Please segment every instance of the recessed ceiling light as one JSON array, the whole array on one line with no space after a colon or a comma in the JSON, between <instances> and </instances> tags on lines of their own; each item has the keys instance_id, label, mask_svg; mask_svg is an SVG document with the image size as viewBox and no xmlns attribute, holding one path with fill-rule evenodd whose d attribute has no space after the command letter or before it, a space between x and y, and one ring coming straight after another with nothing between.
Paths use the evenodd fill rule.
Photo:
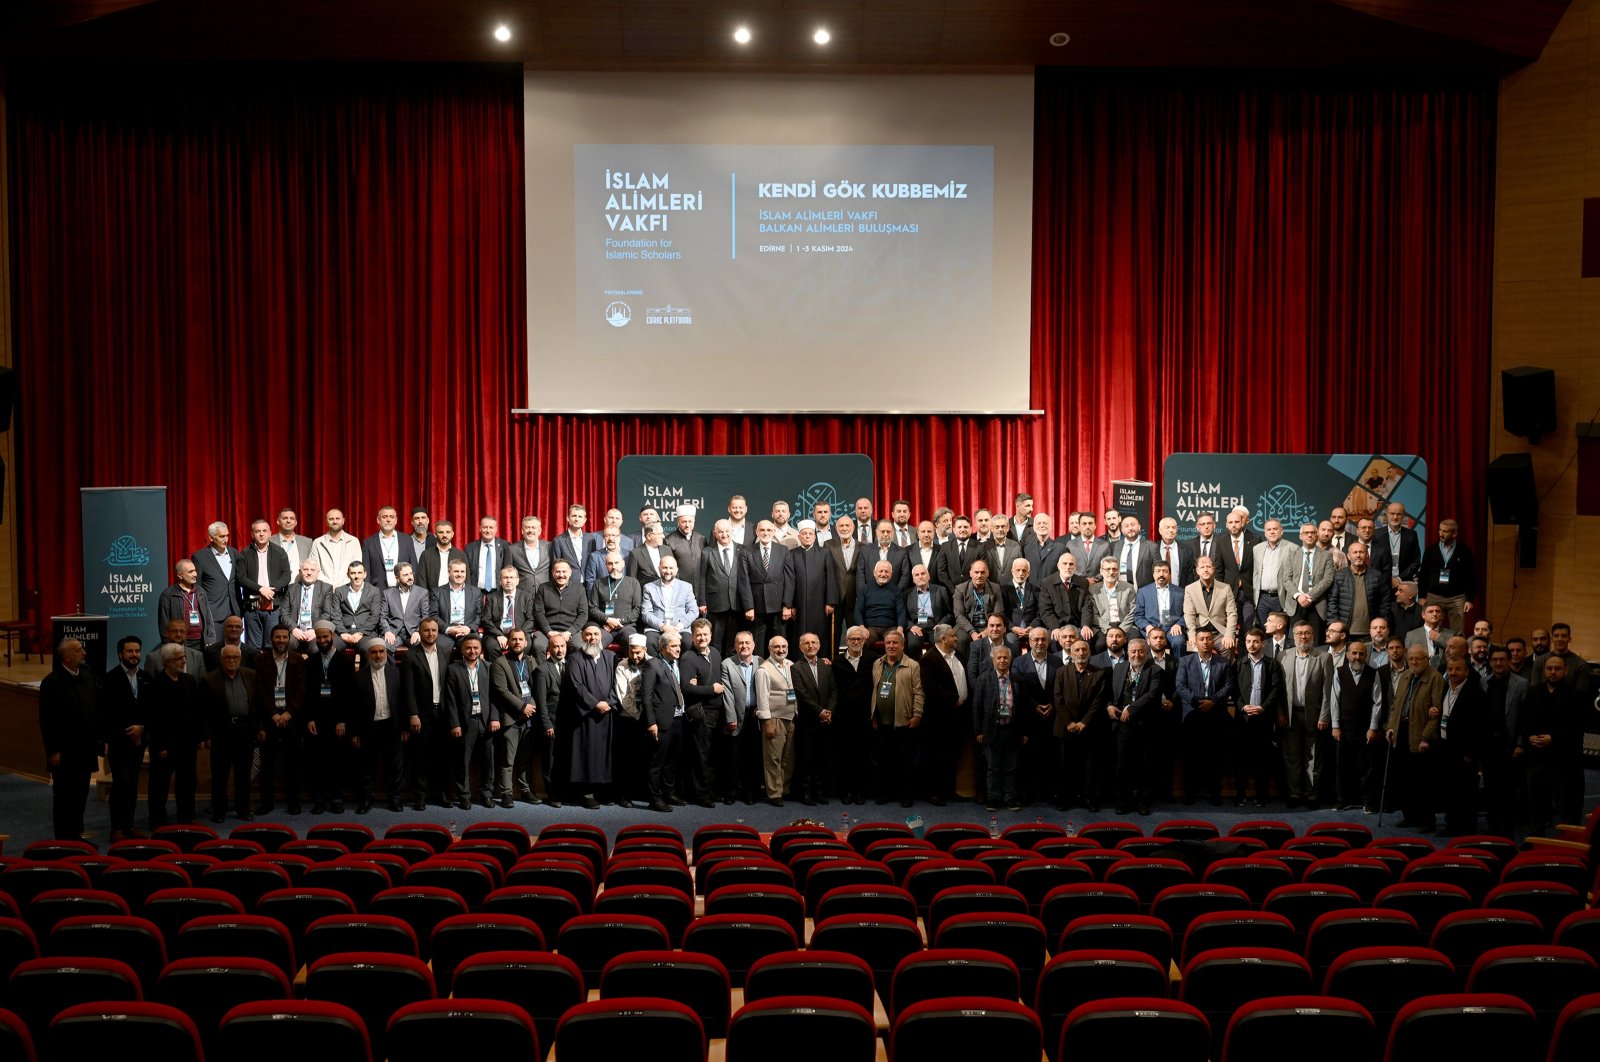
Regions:
<instances>
[{"instance_id":1,"label":"recessed ceiling light","mask_svg":"<svg viewBox=\"0 0 1600 1062\"><path fill-rule=\"evenodd\" d=\"M817 45L825 45L831 40L831 35L827 29L819 27L813 34L813 39Z\"/></svg>"},{"instance_id":2,"label":"recessed ceiling light","mask_svg":"<svg viewBox=\"0 0 1600 1062\"><path fill-rule=\"evenodd\" d=\"M1055 47L1065 47L1070 41L1070 35L1065 32L1057 32L1050 35L1048 39L1050 44Z\"/></svg>"},{"instance_id":3,"label":"recessed ceiling light","mask_svg":"<svg viewBox=\"0 0 1600 1062\"><path fill-rule=\"evenodd\" d=\"M496 26L493 32L494 39L502 43L509 42L512 38L512 32L506 24L502 23Z\"/></svg>"},{"instance_id":4,"label":"recessed ceiling light","mask_svg":"<svg viewBox=\"0 0 1600 1062\"><path fill-rule=\"evenodd\" d=\"M748 44L752 38L751 30L744 26L740 26L733 32L733 39L738 43L742 45Z\"/></svg>"}]
</instances>

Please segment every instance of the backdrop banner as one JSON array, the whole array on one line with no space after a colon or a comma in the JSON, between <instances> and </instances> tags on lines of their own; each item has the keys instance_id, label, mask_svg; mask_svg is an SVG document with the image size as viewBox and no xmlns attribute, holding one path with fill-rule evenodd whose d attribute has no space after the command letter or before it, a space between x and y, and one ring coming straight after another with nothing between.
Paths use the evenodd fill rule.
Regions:
<instances>
[{"instance_id":1,"label":"backdrop banner","mask_svg":"<svg viewBox=\"0 0 1600 1062\"><path fill-rule=\"evenodd\" d=\"M872 497L874 467L870 457L860 454L749 455L745 456L633 455L622 457L617 464L617 502L627 528L634 528L639 510L649 504L660 512L664 526L671 529L674 510L681 504L693 504L699 511L695 527L710 540L714 521L725 517L729 498L738 493L746 498L749 514L747 520L752 534L756 522L769 516L774 502L787 501L791 510L791 526L811 516L815 503L830 502L834 518L852 512L856 497Z\"/></svg>"},{"instance_id":2,"label":"backdrop banner","mask_svg":"<svg viewBox=\"0 0 1600 1062\"><path fill-rule=\"evenodd\" d=\"M1288 540L1297 541L1300 523L1324 519L1336 505L1346 508L1352 528L1364 516L1381 521L1382 510L1392 501L1404 504L1408 520L1426 540L1428 479L1427 463L1419 456L1402 454L1290 454L1174 453L1165 458L1163 499L1166 513L1178 519L1180 538L1195 538L1194 521L1201 512L1214 513L1220 526L1229 510L1241 505L1251 511L1250 526L1259 532L1269 517L1281 520Z\"/></svg>"},{"instance_id":3,"label":"backdrop banner","mask_svg":"<svg viewBox=\"0 0 1600 1062\"><path fill-rule=\"evenodd\" d=\"M106 635L113 643L125 634L138 635L147 652L158 643L157 608L159 595L171 582L167 556L167 487L81 488L84 574L82 611L107 617Z\"/></svg>"},{"instance_id":4,"label":"backdrop banner","mask_svg":"<svg viewBox=\"0 0 1600 1062\"><path fill-rule=\"evenodd\" d=\"M1122 517L1132 515L1139 519L1145 537L1156 538L1156 528L1151 516L1153 484L1147 481L1135 480L1113 480L1109 507L1115 508Z\"/></svg>"}]
</instances>

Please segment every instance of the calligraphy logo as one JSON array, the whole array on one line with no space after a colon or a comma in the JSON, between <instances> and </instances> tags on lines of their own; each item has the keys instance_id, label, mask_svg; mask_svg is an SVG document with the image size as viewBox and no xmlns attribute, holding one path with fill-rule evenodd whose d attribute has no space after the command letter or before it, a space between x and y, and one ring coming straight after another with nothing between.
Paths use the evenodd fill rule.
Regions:
<instances>
[{"instance_id":1,"label":"calligraphy logo","mask_svg":"<svg viewBox=\"0 0 1600 1062\"><path fill-rule=\"evenodd\" d=\"M631 309L627 303L620 301L612 301L605 309L605 320L614 327L620 328L626 326L632 319Z\"/></svg>"},{"instance_id":2,"label":"calligraphy logo","mask_svg":"<svg viewBox=\"0 0 1600 1062\"><path fill-rule=\"evenodd\" d=\"M112 542L109 552L104 561L110 567L138 567L148 565L150 561L150 552L147 548L141 547L132 535L123 535Z\"/></svg>"},{"instance_id":3,"label":"calligraphy logo","mask_svg":"<svg viewBox=\"0 0 1600 1062\"><path fill-rule=\"evenodd\" d=\"M835 486L827 482L817 482L801 490L794 501L794 512L800 517L809 518L817 503L827 503L837 512L843 503Z\"/></svg>"},{"instance_id":4,"label":"calligraphy logo","mask_svg":"<svg viewBox=\"0 0 1600 1062\"><path fill-rule=\"evenodd\" d=\"M1290 485L1280 484L1269 488L1260 495L1256 508L1259 514L1260 526L1268 519L1278 519L1285 528L1293 527L1297 529L1305 522L1315 522L1318 510L1314 504L1300 502L1297 491Z\"/></svg>"}]
</instances>

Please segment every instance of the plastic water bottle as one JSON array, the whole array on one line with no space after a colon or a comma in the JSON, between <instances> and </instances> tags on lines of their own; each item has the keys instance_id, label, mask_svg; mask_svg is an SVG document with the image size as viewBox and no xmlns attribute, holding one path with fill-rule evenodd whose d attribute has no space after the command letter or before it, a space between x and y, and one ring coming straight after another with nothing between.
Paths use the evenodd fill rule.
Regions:
<instances>
[{"instance_id":1,"label":"plastic water bottle","mask_svg":"<svg viewBox=\"0 0 1600 1062\"><path fill-rule=\"evenodd\" d=\"M452 819L449 824L448 830L452 838L456 840L460 839L461 835L458 829L457 821Z\"/></svg>"},{"instance_id":2,"label":"plastic water bottle","mask_svg":"<svg viewBox=\"0 0 1600 1062\"><path fill-rule=\"evenodd\" d=\"M998 838L1000 835L1000 831L997 818L992 816L989 823L989 830L991 838Z\"/></svg>"},{"instance_id":3,"label":"plastic water bottle","mask_svg":"<svg viewBox=\"0 0 1600 1062\"><path fill-rule=\"evenodd\" d=\"M1072 821L1068 820L1065 824L1065 832L1067 837L1074 837L1076 833L1075 827Z\"/></svg>"}]
</instances>

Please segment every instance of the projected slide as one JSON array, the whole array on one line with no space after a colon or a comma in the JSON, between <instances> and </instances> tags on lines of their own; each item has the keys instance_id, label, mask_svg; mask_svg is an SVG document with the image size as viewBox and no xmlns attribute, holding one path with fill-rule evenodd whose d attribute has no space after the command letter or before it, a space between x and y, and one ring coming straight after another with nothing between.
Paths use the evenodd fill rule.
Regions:
<instances>
[{"instance_id":1,"label":"projected slide","mask_svg":"<svg viewBox=\"0 0 1600 1062\"><path fill-rule=\"evenodd\" d=\"M583 75L528 71L525 76L529 409L542 412L679 413L1016 413L1029 410L1031 269L1032 83L1028 76L813 76Z\"/></svg>"},{"instance_id":2,"label":"projected slide","mask_svg":"<svg viewBox=\"0 0 1600 1062\"><path fill-rule=\"evenodd\" d=\"M972 349L988 337L992 280L993 152L991 147L822 146L790 147L581 145L575 150L577 335L583 347L646 369L653 360L715 345L799 357L821 346L890 344L912 350L957 345Z\"/></svg>"}]
</instances>

